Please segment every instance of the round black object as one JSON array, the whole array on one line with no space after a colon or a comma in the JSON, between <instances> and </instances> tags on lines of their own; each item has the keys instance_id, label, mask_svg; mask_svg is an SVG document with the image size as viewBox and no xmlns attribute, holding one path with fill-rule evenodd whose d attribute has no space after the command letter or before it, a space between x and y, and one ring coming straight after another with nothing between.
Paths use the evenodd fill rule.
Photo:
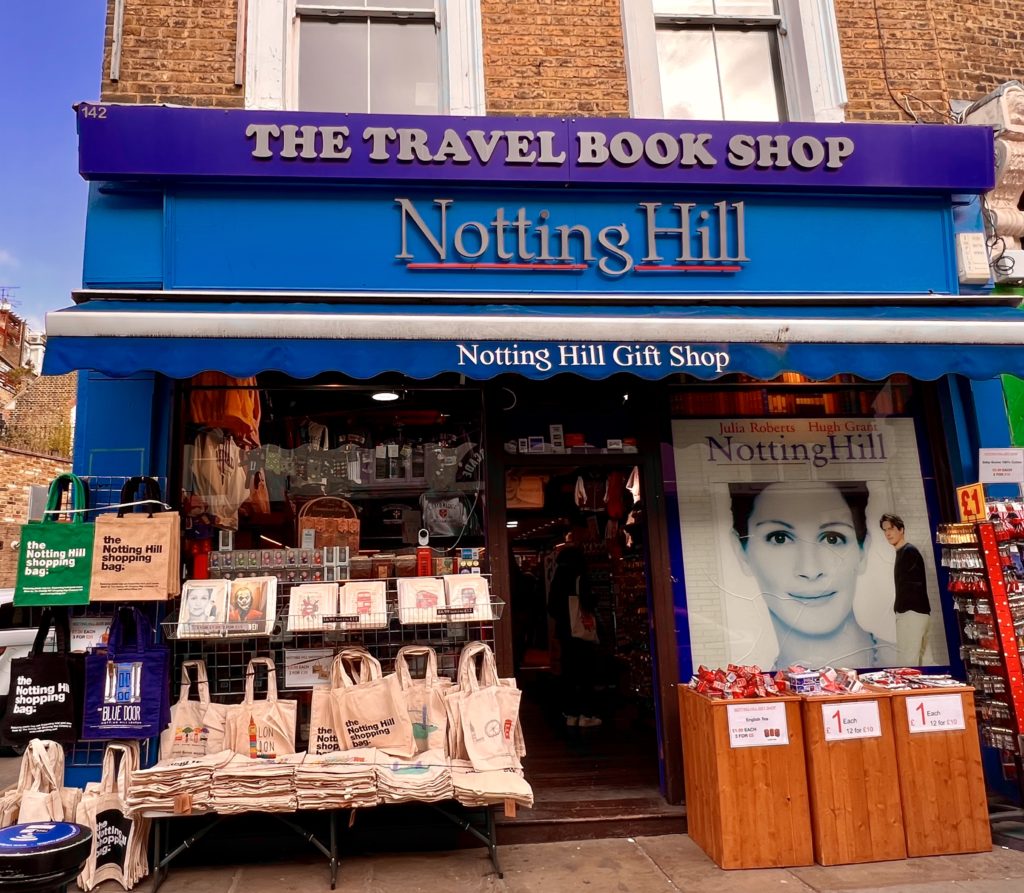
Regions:
<instances>
[{"instance_id":1,"label":"round black object","mask_svg":"<svg viewBox=\"0 0 1024 893\"><path fill-rule=\"evenodd\" d=\"M0 830L0 893L19 893L31 891L35 893L61 889L79 874L90 852L92 833L88 828L68 822L38 822L14 825Z\"/></svg>"}]
</instances>

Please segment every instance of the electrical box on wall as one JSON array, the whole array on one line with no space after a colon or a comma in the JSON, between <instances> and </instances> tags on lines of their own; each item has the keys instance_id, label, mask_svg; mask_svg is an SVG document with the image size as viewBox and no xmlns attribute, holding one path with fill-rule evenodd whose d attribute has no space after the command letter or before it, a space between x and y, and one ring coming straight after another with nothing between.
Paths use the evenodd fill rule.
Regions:
<instances>
[{"instance_id":1,"label":"electrical box on wall","mask_svg":"<svg viewBox=\"0 0 1024 893\"><path fill-rule=\"evenodd\" d=\"M985 234L980 232L968 232L956 234L956 249L959 284L964 285L986 285L990 279L990 267Z\"/></svg>"}]
</instances>

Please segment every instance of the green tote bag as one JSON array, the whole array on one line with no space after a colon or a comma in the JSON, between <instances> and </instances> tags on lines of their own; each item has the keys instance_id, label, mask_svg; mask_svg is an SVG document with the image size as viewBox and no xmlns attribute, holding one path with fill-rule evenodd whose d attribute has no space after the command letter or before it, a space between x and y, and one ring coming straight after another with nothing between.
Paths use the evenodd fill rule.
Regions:
<instances>
[{"instance_id":1,"label":"green tote bag","mask_svg":"<svg viewBox=\"0 0 1024 893\"><path fill-rule=\"evenodd\" d=\"M73 511L70 522L56 521L63 491L70 487L70 507L79 510L88 508L85 483L74 474L63 474L52 480L49 489L46 510L42 521L29 523L22 526L17 578L14 599L15 606L83 605L89 603L90 585L94 546L94 524L86 522L84 511Z\"/></svg>"}]
</instances>

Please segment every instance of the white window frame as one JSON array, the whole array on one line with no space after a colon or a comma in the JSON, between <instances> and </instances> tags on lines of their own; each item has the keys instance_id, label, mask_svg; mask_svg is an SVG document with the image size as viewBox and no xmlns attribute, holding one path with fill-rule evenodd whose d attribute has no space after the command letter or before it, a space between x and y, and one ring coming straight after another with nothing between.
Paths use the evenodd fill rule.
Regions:
<instances>
[{"instance_id":1,"label":"white window frame","mask_svg":"<svg viewBox=\"0 0 1024 893\"><path fill-rule=\"evenodd\" d=\"M351 7L342 0L335 2L309 3L304 0L248 0L245 100L246 109L296 110L298 105L299 12L329 11L333 7ZM440 26L442 74L439 85L440 106L447 114L476 116L485 114L482 24L479 0L435 0L433 19ZM404 10L370 5L370 10L383 16L431 17L431 10L411 8Z\"/></svg>"},{"instance_id":2,"label":"white window frame","mask_svg":"<svg viewBox=\"0 0 1024 893\"><path fill-rule=\"evenodd\" d=\"M839 122L844 121L847 98L833 0L779 0L778 47L781 60L786 118L793 121ZM652 0L621 0L631 113L637 118L665 118L656 40L656 23ZM719 19L707 16L689 16L694 20L710 23ZM737 16L729 18L744 20L752 17ZM760 21L776 17L753 17Z\"/></svg>"}]
</instances>

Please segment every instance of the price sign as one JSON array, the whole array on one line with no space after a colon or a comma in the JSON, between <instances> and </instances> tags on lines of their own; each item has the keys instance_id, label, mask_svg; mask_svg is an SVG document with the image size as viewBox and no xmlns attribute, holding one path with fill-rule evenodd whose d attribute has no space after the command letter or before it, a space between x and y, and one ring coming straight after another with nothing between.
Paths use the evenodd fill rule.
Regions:
<instances>
[{"instance_id":1,"label":"price sign","mask_svg":"<svg viewBox=\"0 0 1024 893\"><path fill-rule=\"evenodd\" d=\"M1016 448L995 449L985 448L978 451L979 478L982 483L1024 483L1024 449Z\"/></svg>"},{"instance_id":2,"label":"price sign","mask_svg":"<svg viewBox=\"0 0 1024 893\"><path fill-rule=\"evenodd\" d=\"M961 522L966 523L985 520L985 500L982 484L978 484L957 488L957 504Z\"/></svg>"},{"instance_id":3,"label":"price sign","mask_svg":"<svg viewBox=\"0 0 1024 893\"><path fill-rule=\"evenodd\" d=\"M906 706L910 733L918 733L962 730L966 729L961 694L943 694L912 697L906 697Z\"/></svg>"},{"instance_id":4,"label":"price sign","mask_svg":"<svg viewBox=\"0 0 1024 893\"><path fill-rule=\"evenodd\" d=\"M789 743L788 726L785 702L771 702L762 704L734 704L727 707L730 744L730 748L785 745Z\"/></svg>"},{"instance_id":5,"label":"price sign","mask_svg":"<svg viewBox=\"0 0 1024 893\"><path fill-rule=\"evenodd\" d=\"M830 703L821 705L822 718L826 741L836 741L865 738L881 737L882 733L877 700L868 701L854 701L847 703Z\"/></svg>"}]
</instances>

